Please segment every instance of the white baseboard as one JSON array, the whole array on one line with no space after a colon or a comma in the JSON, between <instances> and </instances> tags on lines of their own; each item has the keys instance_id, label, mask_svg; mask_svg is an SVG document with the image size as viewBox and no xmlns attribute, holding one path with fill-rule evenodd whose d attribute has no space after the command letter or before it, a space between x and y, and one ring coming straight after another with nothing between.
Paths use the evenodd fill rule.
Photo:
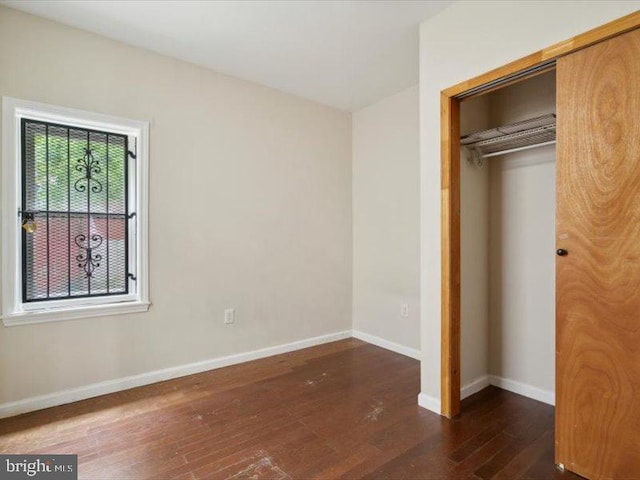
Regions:
<instances>
[{"instance_id":1,"label":"white baseboard","mask_svg":"<svg viewBox=\"0 0 640 480\"><path fill-rule=\"evenodd\" d=\"M353 330L351 335L355 338L380 347L415 359L420 360L421 358L419 350L404 346L373 335L368 334L357 330Z\"/></svg>"},{"instance_id":2,"label":"white baseboard","mask_svg":"<svg viewBox=\"0 0 640 480\"><path fill-rule=\"evenodd\" d=\"M490 385L490 380L489 376L483 376L464 386L461 390L461 400L476 393ZM439 415L442 415L441 410L441 401L437 398L421 392L418 396L418 405Z\"/></svg>"},{"instance_id":3,"label":"white baseboard","mask_svg":"<svg viewBox=\"0 0 640 480\"><path fill-rule=\"evenodd\" d=\"M551 405L555 405L555 392L543 390L533 386L501 377L492 375L488 375L480 377L461 388L461 399L466 398L482 390L490 385L492 385L517 394ZM441 413L441 400L421 392L418 396L418 405L440 415Z\"/></svg>"},{"instance_id":4,"label":"white baseboard","mask_svg":"<svg viewBox=\"0 0 640 480\"><path fill-rule=\"evenodd\" d=\"M247 352L192 363L102 382L40 396L27 398L22 400L0 404L0 418L7 417L73 402L175 378L220 368L249 361L302 349L351 337L353 333L349 330L310 338L289 343Z\"/></svg>"},{"instance_id":5,"label":"white baseboard","mask_svg":"<svg viewBox=\"0 0 640 480\"><path fill-rule=\"evenodd\" d=\"M508 391L545 403L551 405L555 405L555 393L552 391L545 390L520 382L492 375L489 378L490 384Z\"/></svg>"},{"instance_id":6,"label":"white baseboard","mask_svg":"<svg viewBox=\"0 0 640 480\"><path fill-rule=\"evenodd\" d=\"M490 377L487 375L480 377L469 383L465 385L461 388L461 399L464 399L482 390L490 385Z\"/></svg>"},{"instance_id":7,"label":"white baseboard","mask_svg":"<svg viewBox=\"0 0 640 480\"><path fill-rule=\"evenodd\" d=\"M420 351L356 330L349 330L319 336L289 343L247 352L212 359L97 383L7 403L0 404L0 418L8 417L90 398L171 379L294 351L322 344L353 337L391 351L420 360ZM533 386L498 376L482 376L461 388L461 398L465 398L491 385L552 405L555 404L555 392L543 390ZM441 400L431 396L421 392L418 396L418 405L440 415L441 411Z\"/></svg>"},{"instance_id":8,"label":"white baseboard","mask_svg":"<svg viewBox=\"0 0 640 480\"><path fill-rule=\"evenodd\" d=\"M461 392L461 399L466 398L480 391L490 385L545 403L555 405L555 396L554 392L545 390L520 382L493 375L489 375L480 377L472 382L462 387Z\"/></svg>"},{"instance_id":9,"label":"white baseboard","mask_svg":"<svg viewBox=\"0 0 640 480\"><path fill-rule=\"evenodd\" d=\"M441 416L441 404L440 399L437 398L421 392L418 396L418 405L421 407L431 411Z\"/></svg>"}]
</instances>

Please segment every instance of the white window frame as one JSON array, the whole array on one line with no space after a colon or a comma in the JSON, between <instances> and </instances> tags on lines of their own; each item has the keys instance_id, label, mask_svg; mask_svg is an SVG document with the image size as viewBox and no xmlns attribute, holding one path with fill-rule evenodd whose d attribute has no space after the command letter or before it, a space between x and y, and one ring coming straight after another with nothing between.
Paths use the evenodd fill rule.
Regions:
<instances>
[{"instance_id":1,"label":"white window frame","mask_svg":"<svg viewBox=\"0 0 640 480\"><path fill-rule=\"evenodd\" d=\"M1 208L2 224L2 320L5 326L12 326L147 311L150 305L148 287L148 144L149 122L139 121L7 97L3 97L2 201ZM135 177L129 180L130 211L135 212L135 221L130 229L129 247L132 257L131 267L136 277L135 281L129 279L129 294L23 303L21 288L21 227L18 213L21 205L21 120L24 118L122 134L134 139L137 150L135 159L128 159L135 164Z\"/></svg>"}]
</instances>

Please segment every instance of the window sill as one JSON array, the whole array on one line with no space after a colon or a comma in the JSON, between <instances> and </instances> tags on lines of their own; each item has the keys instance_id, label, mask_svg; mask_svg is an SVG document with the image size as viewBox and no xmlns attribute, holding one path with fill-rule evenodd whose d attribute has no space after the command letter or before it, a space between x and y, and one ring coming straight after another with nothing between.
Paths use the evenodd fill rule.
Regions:
<instances>
[{"instance_id":1,"label":"window sill","mask_svg":"<svg viewBox=\"0 0 640 480\"><path fill-rule=\"evenodd\" d=\"M116 315L133 313L148 312L151 303L147 301L136 301L98 305L90 305L66 308L59 308L15 313L3 315L2 320L5 327L79 319L104 316Z\"/></svg>"}]
</instances>

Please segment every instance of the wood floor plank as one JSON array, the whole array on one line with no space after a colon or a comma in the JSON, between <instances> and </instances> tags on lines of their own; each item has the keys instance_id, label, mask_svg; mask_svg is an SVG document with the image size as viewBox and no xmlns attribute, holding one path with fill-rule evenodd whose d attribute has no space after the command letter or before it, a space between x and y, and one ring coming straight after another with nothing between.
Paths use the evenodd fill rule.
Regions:
<instances>
[{"instance_id":1,"label":"wood floor plank","mask_svg":"<svg viewBox=\"0 0 640 480\"><path fill-rule=\"evenodd\" d=\"M498 474L493 477L493 480L511 480L520 476L529 469L542 454L545 446L549 444L553 441L553 434L551 430L547 430L542 436L527 446L506 465Z\"/></svg>"},{"instance_id":2,"label":"wood floor plank","mask_svg":"<svg viewBox=\"0 0 640 480\"><path fill-rule=\"evenodd\" d=\"M461 415L451 421L418 407L415 401L420 390L420 365L417 361L352 338L281 355L0 420L0 453L66 453L79 455L79 478L90 480L200 480L204 479L325 480L336 479L423 480L496 480L510 478L526 480L573 479L578 477L556 471L553 464L553 407L492 387L463 400Z\"/></svg>"},{"instance_id":3,"label":"wood floor plank","mask_svg":"<svg viewBox=\"0 0 640 480\"><path fill-rule=\"evenodd\" d=\"M502 450L512 441L512 437L508 436L503 432L501 432L493 437L470 455L460 462L449 472L451 479L465 479L472 478L477 480L478 478L473 472L493 458L496 454ZM543 480L543 478L538 479Z\"/></svg>"},{"instance_id":4,"label":"wood floor plank","mask_svg":"<svg viewBox=\"0 0 640 480\"><path fill-rule=\"evenodd\" d=\"M521 424L523 431L516 434L512 441L488 462L474 472L476 476L483 480L487 480L494 479L502 469L528 446L533 443L548 430L552 422L552 416L550 412L545 416L533 415Z\"/></svg>"}]
</instances>

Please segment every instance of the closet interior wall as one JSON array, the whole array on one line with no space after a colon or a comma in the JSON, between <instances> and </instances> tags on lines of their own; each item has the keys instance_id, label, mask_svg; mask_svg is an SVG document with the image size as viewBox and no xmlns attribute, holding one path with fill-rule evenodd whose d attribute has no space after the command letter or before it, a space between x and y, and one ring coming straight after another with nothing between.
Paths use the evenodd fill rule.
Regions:
<instances>
[{"instance_id":1,"label":"closet interior wall","mask_svg":"<svg viewBox=\"0 0 640 480\"><path fill-rule=\"evenodd\" d=\"M466 160L468 151L461 150L461 379L463 397L490 383L550 403L554 403L555 361L555 144L485 159L483 166L472 165ZM464 101L461 105L461 134L465 134L485 128L491 128L555 112L555 72L549 72L483 96Z\"/></svg>"},{"instance_id":2,"label":"closet interior wall","mask_svg":"<svg viewBox=\"0 0 640 480\"><path fill-rule=\"evenodd\" d=\"M469 152L461 148L460 171L460 192L461 227L460 243L461 259L460 328L461 372L462 398L473 392L473 385L487 384L489 367L489 243L489 171L487 167L479 167L467 161ZM462 135L491 128L489 95L483 95L463 101L460 106L460 130Z\"/></svg>"}]
</instances>

